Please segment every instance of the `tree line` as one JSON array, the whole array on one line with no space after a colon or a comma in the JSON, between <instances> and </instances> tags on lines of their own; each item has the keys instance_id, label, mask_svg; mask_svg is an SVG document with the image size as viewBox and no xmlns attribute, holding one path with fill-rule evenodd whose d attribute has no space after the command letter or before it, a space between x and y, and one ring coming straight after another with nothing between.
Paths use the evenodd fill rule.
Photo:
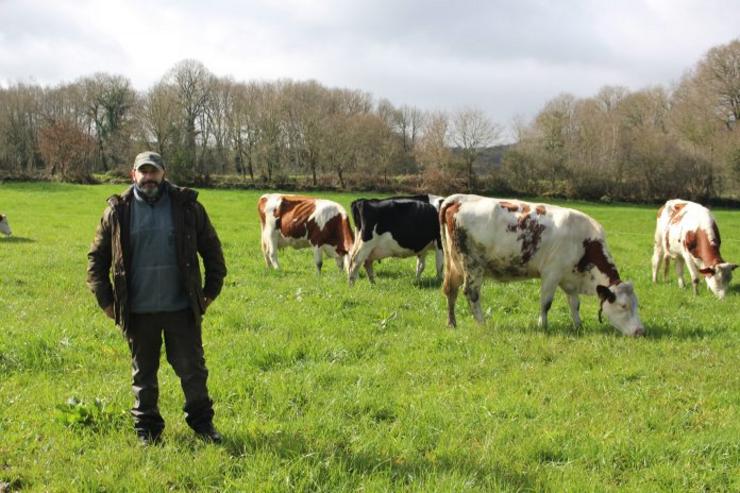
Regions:
<instances>
[{"instance_id":1,"label":"tree line","mask_svg":"<svg viewBox=\"0 0 740 493\"><path fill-rule=\"evenodd\" d=\"M636 201L660 201L672 196L704 201L720 198L740 198L740 131L737 127L740 116L740 39L712 48L673 88L653 87L631 92L622 87L603 87L595 96L581 99L565 94L549 101L530 124L516 126L517 144L507 152L501 172L501 185L519 193L537 195L551 194L590 199L606 198Z\"/></svg>"},{"instance_id":2,"label":"tree line","mask_svg":"<svg viewBox=\"0 0 740 493\"><path fill-rule=\"evenodd\" d=\"M405 105L397 107L364 91L327 87L315 81L242 82L212 74L199 60L182 60L168 71L147 91L136 91L125 76L100 73L52 87L20 83L0 89L0 177L84 182L126 177L135 153L151 148L163 154L171 178L179 184L227 184L240 186L396 190L425 190L441 193L464 191L628 200L660 200L669 196L707 200L719 197L737 197L740 186L740 133L736 129L740 108L740 39L711 49L673 88L654 87L632 92L622 87L603 87L595 96L581 99L564 94L548 102L531 122L514 122L515 143L492 153L492 146L501 141L504 129L475 107L448 112L432 112Z\"/></svg>"}]
</instances>

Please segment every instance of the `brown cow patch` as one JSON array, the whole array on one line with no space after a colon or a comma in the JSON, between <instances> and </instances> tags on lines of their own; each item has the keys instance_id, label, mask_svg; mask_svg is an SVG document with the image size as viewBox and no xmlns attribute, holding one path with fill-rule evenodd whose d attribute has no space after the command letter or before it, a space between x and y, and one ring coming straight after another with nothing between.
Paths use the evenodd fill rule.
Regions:
<instances>
[{"instance_id":1,"label":"brown cow patch","mask_svg":"<svg viewBox=\"0 0 740 493\"><path fill-rule=\"evenodd\" d=\"M723 262L719 251L718 230L716 241L711 241L707 232L700 228L694 231L688 231L684 238L684 246L694 258L700 259L704 265L710 267Z\"/></svg>"},{"instance_id":2,"label":"brown cow patch","mask_svg":"<svg viewBox=\"0 0 740 493\"><path fill-rule=\"evenodd\" d=\"M315 199L292 196L286 196L282 200L279 208L275 209L275 216L279 218L279 222L278 226L283 236L297 239L306 237L307 233L307 223L311 215L315 210Z\"/></svg>"},{"instance_id":3,"label":"brown cow patch","mask_svg":"<svg viewBox=\"0 0 740 493\"><path fill-rule=\"evenodd\" d=\"M683 215L682 211L686 205L686 203L678 203L673 205L670 212L671 220L670 222L674 224L678 223L682 219Z\"/></svg>"},{"instance_id":4,"label":"brown cow patch","mask_svg":"<svg viewBox=\"0 0 740 493\"><path fill-rule=\"evenodd\" d=\"M544 205L537 205L535 209L537 215L545 215L546 213L546 209Z\"/></svg>"},{"instance_id":5,"label":"brown cow patch","mask_svg":"<svg viewBox=\"0 0 740 493\"><path fill-rule=\"evenodd\" d=\"M609 261L604 251L604 246L601 240L591 240L587 239L583 241L585 251L583 256L575 268L580 272L587 272L591 267L595 267L609 279L609 285L615 285L621 282L618 272L614 264Z\"/></svg>"},{"instance_id":6,"label":"brown cow patch","mask_svg":"<svg viewBox=\"0 0 740 493\"><path fill-rule=\"evenodd\" d=\"M537 220L537 216L533 216L529 214L530 208L525 206L523 210L527 212L518 216L516 224L510 224L506 227L508 232L517 233L517 240L522 241L521 252L521 264L526 264L534 255L537 251L541 240L542 233L546 227Z\"/></svg>"},{"instance_id":7,"label":"brown cow patch","mask_svg":"<svg viewBox=\"0 0 740 493\"><path fill-rule=\"evenodd\" d=\"M265 197L261 197L258 202L258 212L262 228L264 228L266 220L265 207L265 205L268 199Z\"/></svg>"},{"instance_id":8,"label":"brown cow patch","mask_svg":"<svg viewBox=\"0 0 740 493\"><path fill-rule=\"evenodd\" d=\"M499 201L498 204L503 208L510 212L515 212L519 210L519 206L510 202L506 201Z\"/></svg>"},{"instance_id":9,"label":"brown cow patch","mask_svg":"<svg viewBox=\"0 0 740 493\"><path fill-rule=\"evenodd\" d=\"M339 227L340 229L342 219L340 215L335 215L325 224L323 229L312 219L308 220L306 224L306 228L308 235L308 239L311 244L315 246L328 244L334 246L335 248L343 244L339 235Z\"/></svg>"}]
</instances>

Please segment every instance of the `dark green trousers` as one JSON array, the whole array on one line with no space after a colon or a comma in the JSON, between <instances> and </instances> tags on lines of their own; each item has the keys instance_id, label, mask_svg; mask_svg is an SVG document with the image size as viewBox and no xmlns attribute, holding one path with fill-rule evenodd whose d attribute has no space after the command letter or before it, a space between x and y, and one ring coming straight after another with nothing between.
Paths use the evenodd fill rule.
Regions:
<instances>
[{"instance_id":1,"label":"dark green trousers","mask_svg":"<svg viewBox=\"0 0 740 493\"><path fill-rule=\"evenodd\" d=\"M197 430L210 424L213 418L212 402L209 397L206 383L208 374L203 350L200 324L196 323L191 310L187 309L175 312L165 312L149 314L132 314L127 337L132 357L132 387L135 398L135 404L131 411L137 431L144 431L158 435L164 427L164 421L158 409L158 372L163 338L167 359L179 378L185 397L184 410L186 414L186 420L190 427Z\"/></svg>"}]
</instances>

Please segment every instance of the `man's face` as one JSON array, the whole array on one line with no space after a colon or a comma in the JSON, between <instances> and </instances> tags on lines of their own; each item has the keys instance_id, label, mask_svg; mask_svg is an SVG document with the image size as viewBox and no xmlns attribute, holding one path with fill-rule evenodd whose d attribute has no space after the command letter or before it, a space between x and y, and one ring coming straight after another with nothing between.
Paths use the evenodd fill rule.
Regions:
<instances>
[{"instance_id":1,"label":"man's face","mask_svg":"<svg viewBox=\"0 0 740 493\"><path fill-rule=\"evenodd\" d=\"M159 186L164 178L165 172L154 166L148 164L144 164L137 169L132 170L131 175L133 180L139 189L145 194L150 197L155 197L159 190Z\"/></svg>"}]
</instances>

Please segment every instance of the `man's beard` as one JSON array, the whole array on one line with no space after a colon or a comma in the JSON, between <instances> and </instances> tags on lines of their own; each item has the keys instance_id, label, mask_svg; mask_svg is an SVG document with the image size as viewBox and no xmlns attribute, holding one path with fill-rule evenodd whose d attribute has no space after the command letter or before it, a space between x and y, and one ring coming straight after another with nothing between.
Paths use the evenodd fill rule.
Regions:
<instances>
[{"instance_id":1,"label":"man's beard","mask_svg":"<svg viewBox=\"0 0 740 493\"><path fill-rule=\"evenodd\" d=\"M137 190L143 197L149 201L154 201L159 197L161 190L161 183L157 183L156 181L150 180L145 182L135 184ZM152 187L147 186L146 185L150 184L156 185Z\"/></svg>"}]
</instances>

